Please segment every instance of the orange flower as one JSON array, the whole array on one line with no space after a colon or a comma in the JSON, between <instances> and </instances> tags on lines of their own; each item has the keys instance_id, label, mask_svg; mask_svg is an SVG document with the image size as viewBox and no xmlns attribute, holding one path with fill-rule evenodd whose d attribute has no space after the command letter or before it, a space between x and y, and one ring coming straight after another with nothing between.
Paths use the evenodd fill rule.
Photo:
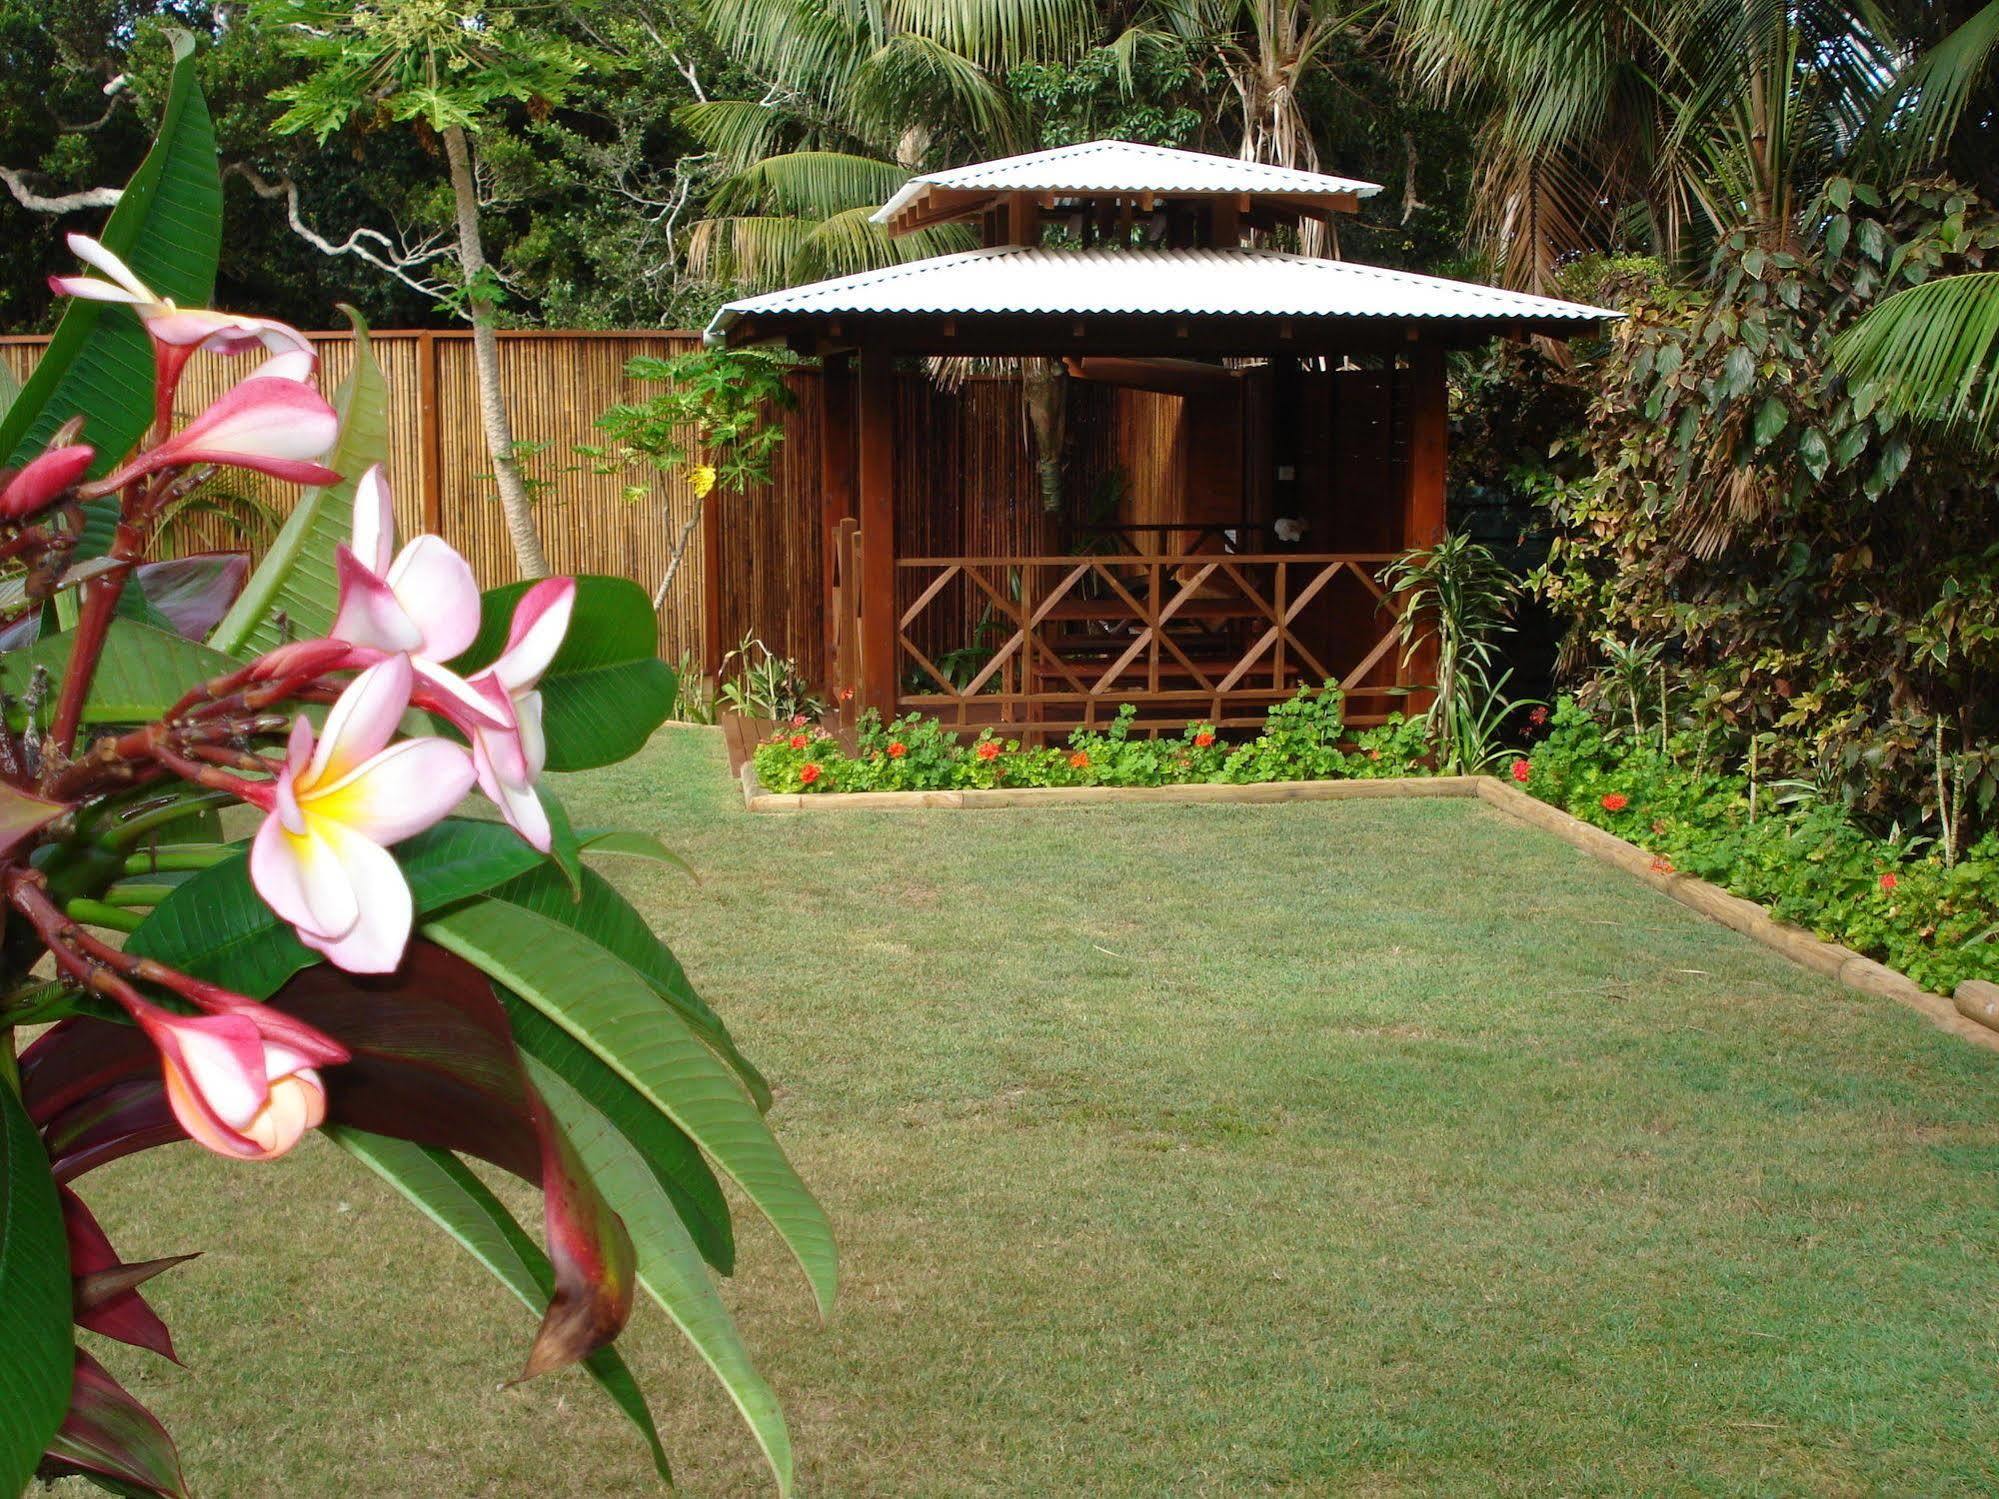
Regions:
<instances>
[{"instance_id":1,"label":"orange flower","mask_svg":"<svg viewBox=\"0 0 1999 1499\"><path fill-rule=\"evenodd\" d=\"M1613 813L1621 811L1629 806L1629 798L1622 793L1612 792L1601 796L1600 804L1604 810Z\"/></svg>"},{"instance_id":2,"label":"orange flower","mask_svg":"<svg viewBox=\"0 0 1999 1499\"><path fill-rule=\"evenodd\" d=\"M978 758L984 761L993 761L1001 752L999 744L994 741L989 740L978 743L975 752Z\"/></svg>"},{"instance_id":3,"label":"orange flower","mask_svg":"<svg viewBox=\"0 0 1999 1499\"><path fill-rule=\"evenodd\" d=\"M900 741L895 741L888 744L886 752L889 758L894 759L903 757L906 753L906 745Z\"/></svg>"},{"instance_id":4,"label":"orange flower","mask_svg":"<svg viewBox=\"0 0 1999 1499\"><path fill-rule=\"evenodd\" d=\"M1068 763L1072 769L1080 770L1088 768L1090 764L1089 756L1084 752L1078 751L1071 754Z\"/></svg>"},{"instance_id":5,"label":"orange flower","mask_svg":"<svg viewBox=\"0 0 1999 1499\"><path fill-rule=\"evenodd\" d=\"M816 763L808 762L801 767L799 774L802 785L810 785L817 781L822 773L821 766Z\"/></svg>"},{"instance_id":6,"label":"orange flower","mask_svg":"<svg viewBox=\"0 0 1999 1499\"><path fill-rule=\"evenodd\" d=\"M1215 734L1210 730L1203 729L1194 735L1193 742L1196 747L1205 748L1212 746L1215 741Z\"/></svg>"},{"instance_id":7,"label":"orange flower","mask_svg":"<svg viewBox=\"0 0 1999 1499\"><path fill-rule=\"evenodd\" d=\"M800 734L795 734L790 737L789 746L794 750L803 750L809 742L807 736Z\"/></svg>"},{"instance_id":8,"label":"orange flower","mask_svg":"<svg viewBox=\"0 0 1999 1499\"><path fill-rule=\"evenodd\" d=\"M1650 868L1653 873L1662 875L1674 873L1674 865L1670 859L1662 855L1657 855L1652 858Z\"/></svg>"}]
</instances>

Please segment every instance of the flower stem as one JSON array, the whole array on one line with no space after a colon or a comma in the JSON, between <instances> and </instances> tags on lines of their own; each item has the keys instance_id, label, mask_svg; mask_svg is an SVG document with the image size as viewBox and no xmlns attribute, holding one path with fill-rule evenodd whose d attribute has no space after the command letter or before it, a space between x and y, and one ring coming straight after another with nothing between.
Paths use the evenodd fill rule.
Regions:
<instances>
[{"instance_id":1,"label":"flower stem","mask_svg":"<svg viewBox=\"0 0 1999 1499\"><path fill-rule=\"evenodd\" d=\"M64 914L78 922L127 933L135 931L143 924L143 918L128 910L97 900L81 898L68 902L63 908Z\"/></svg>"},{"instance_id":2,"label":"flower stem","mask_svg":"<svg viewBox=\"0 0 1999 1499\"><path fill-rule=\"evenodd\" d=\"M124 872L128 875L141 875L165 871L198 871L212 867L233 856L233 850L221 845L175 845L156 848L132 855L126 861Z\"/></svg>"}]
</instances>

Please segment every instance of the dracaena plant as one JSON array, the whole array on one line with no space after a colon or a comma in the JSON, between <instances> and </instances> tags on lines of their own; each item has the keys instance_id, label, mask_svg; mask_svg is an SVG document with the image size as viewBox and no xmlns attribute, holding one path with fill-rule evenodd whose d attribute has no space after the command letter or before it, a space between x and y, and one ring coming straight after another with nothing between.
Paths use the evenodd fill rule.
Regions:
<instances>
[{"instance_id":1,"label":"dracaena plant","mask_svg":"<svg viewBox=\"0 0 1999 1499\"><path fill-rule=\"evenodd\" d=\"M648 836L573 828L544 774L624 759L660 722L674 697L643 591L623 579L557 578L481 592L466 561L435 535L396 544L378 376L359 330L354 371L331 404L318 392L313 341L274 321L178 306L131 263L161 254L148 213L187 208L169 172L98 240L71 238L87 273L57 280L86 333L57 339L21 399L40 406L0 429L47 433L0 483L0 595L34 624L0 660L0 1494L41 1476L80 1474L117 1493L180 1495L186 1487L171 1438L113 1373L123 1351L77 1342L76 1328L171 1359L176 1345L142 1288L201 1246L115 1246L88 1206L91 1170L134 1153L188 1142L260 1171L320 1130L469 1249L541 1318L521 1378L579 1366L635 1423L662 1477L667 1464L642 1392L613 1345L642 1292L663 1306L725 1385L786 1488L792 1467L784 1422L715 1289L735 1257L724 1175L776 1225L824 1306L834 1285L828 1224L764 1124L769 1089L639 915L590 864L597 854L671 858ZM308 486L257 573L215 570L241 596L209 612L205 644L169 628L136 585L163 513L229 468ZM180 374L196 351L258 361L221 398L189 420L176 418ZM545 1249L515 1221L465 1158L517 1175L543 1191ZM117 379L67 380L136 316L153 356L146 366L100 360ZM190 82L180 71L166 128L186 131ZM99 452L97 430L145 432L129 451Z\"/></svg>"}]
</instances>

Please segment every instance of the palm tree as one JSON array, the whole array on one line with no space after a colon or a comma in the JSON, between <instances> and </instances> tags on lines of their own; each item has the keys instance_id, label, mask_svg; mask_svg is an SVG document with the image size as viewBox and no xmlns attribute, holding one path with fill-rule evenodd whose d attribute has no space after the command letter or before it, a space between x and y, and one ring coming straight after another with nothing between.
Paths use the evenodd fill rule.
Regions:
<instances>
[{"instance_id":1,"label":"palm tree","mask_svg":"<svg viewBox=\"0 0 1999 1499\"><path fill-rule=\"evenodd\" d=\"M1877 386L1888 410L1968 430L1983 441L1999 436L1999 271L1945 277L1899 291L1868 312L1833 343L1833 360L1852 380ZM1914 62L1880 119L1894 161L1912 171L1943 158L1956 140L1974 98L1993 84L1993 61L1999 54L1999 0L1990 0Z\"/></svg>"}]
</instances>

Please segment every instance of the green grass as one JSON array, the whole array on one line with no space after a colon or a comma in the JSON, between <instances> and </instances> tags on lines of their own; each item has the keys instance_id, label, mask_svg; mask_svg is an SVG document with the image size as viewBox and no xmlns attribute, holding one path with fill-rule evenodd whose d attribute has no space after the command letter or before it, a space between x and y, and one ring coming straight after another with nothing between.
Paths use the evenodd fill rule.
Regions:
<instances>
[{"instance_id":1,"label":"green grass","mask_svg":"<svg viewBox=\"0 0 1999 1499\"><path fill-rule=\"evenodd\" d=\"M779 1087L776 1128L833 1214L844 1250L842 1303L824 1327L771 1235L750 1231L733 1302L794 1423L803 1493L868 1495L1450 1492L1979 1492L1998 1487L1999 1115L1993 1061L1898 1008L1824 983L1561 844L1464 800L750 818L728 787L714 733L677 731L633 762L566 788L576 821L655 827L698 866L701 884L640 864L616 871ZM371 1178L317 1141L273 1168L234 1167L185 1148L119 1164L83 1183L118 1243L135 1257L208 1249L156 1287L192 1370L117 1358L180 1437L193 1481L207 1494L598 1496L645 1490L641 1452L593 1390L571 1373L506 1391L533 1320ZM626 1338L691 1494L757 1491L752 1444L662 1319L647 1308Z\"/></svg>"}]
</instances>

